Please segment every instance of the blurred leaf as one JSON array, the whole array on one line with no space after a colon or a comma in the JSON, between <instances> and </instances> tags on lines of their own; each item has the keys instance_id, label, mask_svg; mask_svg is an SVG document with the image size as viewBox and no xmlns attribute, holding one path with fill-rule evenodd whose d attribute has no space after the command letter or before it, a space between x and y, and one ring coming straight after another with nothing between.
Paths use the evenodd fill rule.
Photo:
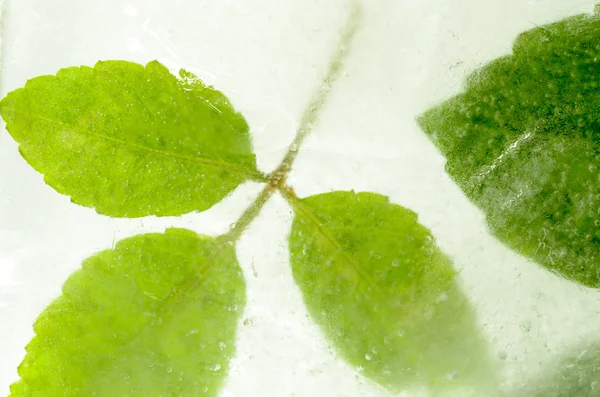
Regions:
<instances>
[{"instance_id":1,"label":"blurred leaf","mask_svg":"<svg viewBox=\"0 0 600 397\"><path fill-rule=\"evenodd\" d=\"M515 394L522 397L595 397L600 395L600 344L597 343L576 349L549 368L536 380L530 381L523 392Z\"/></svg>"},{"instance_id":2,"label":"blurred leaf","mask_svg":"<svg viewBox=\"0 0 600 397\"><path fill-rule=\"evenodd\" d=\"M417 384L443 389L484 383L491 379L488 357L482 337L478 331L471 306L462 293L450 259L437 248L429 231L418 223L416 214L398 205L390 203L386 197L372 193L359 193L339 191L304 198L293 206L296 213L289 238L293 275L303 294L308 310L339 354L366 376L392 391L396 391Z\"/></svg>"},{"instance_id":3,"label":"blurred leaf","mask_svg":"<svg viewBox=\"0 0 600 397\"><path fill-rule=\"evenodd\" d=\"M600 14L576 16L522 33L515 42L512 55L499 58L470 76L464 92L419 117L421 126L446 158L446 169L471 200L483 209L492 232L501 240L517 251L570 279L592 287L600 286L600 113Z\"/></svg>"},{"instance_id":4,"label":"blurred leaf","mask_svg":"<svg viewBox=\"0 0 600 397\"><path fill-rule=\"evenodd\" d=\"M188 212L205 210L219 201L245 180L259 178L246 122L234 109L223 94L205 85L191 73L181 71L179 79L155 60L145 66L125 61L97 62L96 67L73 67L60 70L56 76L42 76L29 80L25 86L10 93L0 102L0 110L10 133L19 144L20 153L36 170L44 174L46 182L59 192L70 195L74 202L96 209L99 213L119 217L137 217L149 215L180 215Z\"/></svg>"},{"instance_id":5,"label":"blurred leaf","mask_svg":"<svg viewBox=\"0 0 600 397\"><path fill-rule=\"evenodd\" d=\"M235 351L235 335L239 317L245 303L245 285L232 245L182 229L168 229L165 234L145 234L123 240L112 250L103 251L85 260L82 269L74 273L64 285L63 294L45 309L34 325L36 335L27 347L27 354L19 369L21 380L11 386L11 397L73 397L90 396L105 397L128 396L217 396L228 371L229 361Z\"/></svg>"}]
</instances>

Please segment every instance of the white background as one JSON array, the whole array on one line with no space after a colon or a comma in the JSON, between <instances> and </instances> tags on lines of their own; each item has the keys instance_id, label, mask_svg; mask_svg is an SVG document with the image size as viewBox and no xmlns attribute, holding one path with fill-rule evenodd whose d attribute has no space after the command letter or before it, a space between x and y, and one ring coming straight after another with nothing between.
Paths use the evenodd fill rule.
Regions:
<instances>
[{"instance_id":1,"label":"white background","mask_svg":"<svg viewBox=\"0 0 600 397\"><path fill-rule=\"evenodd\" d=\"M501 366L506 385L527 381L546 362L593 333L600 320L600 294L559 279L505 248L488 233L482 213L467 200L443 170L443 159L414 123L415 116L440 100L458 92L466 74L490 60L510 52L511 43L519 32L577 13L592 12L594 0L363 0L363 21L342 76L333 91L320 123L302 149L289 180L301 196L335 190L375 191L390 196L392 201L418 212L421 223L431 229L442 249L454 259L460 278L477 311L480 326ZM173 69L184 67L225 93L249 122L260 168L267 173L279 162L293 136L303 108L320 81L349 11L349 0L167 0L6 0L3 20L2 95L23 85L30 78L73 65L92 65L100 59L124 59L144 63L156 58ZM31 325L42 309L60 293L61 285L82 259L124 237L172 226L187 227L204 234L223 234L261 187L247 183L208 212L175 218L111 219L70 203L69 198L53 191L19 156L16 145L2 127L0 134L0 396L8 395L8 385L18 378L16 369L33 334ZM274 197L238 245L238 255L245 272L248 290L247 325L240 325L238 351L222 396L252 397L257 396L384 396L388 393L356 375L353 369L336 359L307 315L289 269L286 237L292 217L284 200ZM416 390L406 395L427 395Z\"/></svg>"}]
</instances>

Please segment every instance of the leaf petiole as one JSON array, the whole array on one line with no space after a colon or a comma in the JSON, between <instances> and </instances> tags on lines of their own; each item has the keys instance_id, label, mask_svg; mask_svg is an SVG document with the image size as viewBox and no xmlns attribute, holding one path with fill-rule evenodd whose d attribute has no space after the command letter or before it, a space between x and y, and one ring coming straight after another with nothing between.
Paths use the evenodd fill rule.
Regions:
<instances>
[{"instance_id":1,"label":"leaf petiole","mask_svg":"<svg viewBox=\"0 0 600 397\"><path fill-rule=\"evenodd\" d=\"M300 147L318 121L324 106L328 99L333 86L340 76L345 61L349 52L351 43L357 32L361 21L361 12L360 3L357 1L352 3L349 18L341 33L340 41L334 54L329 63L327 71L318 88L304 110L294 139L289 146L286 154L277 168L268 175L259 172L254 176L253 181L267 183L253 202L242 214L228 233L221 237L230 242L234 242L238 240L249 225L258 215L263 207L275 191L279 191L286 200L291 203L293 198L298 199L293 190L285 185L287 177L298 154Z\"/></svg>"}]
</instances>

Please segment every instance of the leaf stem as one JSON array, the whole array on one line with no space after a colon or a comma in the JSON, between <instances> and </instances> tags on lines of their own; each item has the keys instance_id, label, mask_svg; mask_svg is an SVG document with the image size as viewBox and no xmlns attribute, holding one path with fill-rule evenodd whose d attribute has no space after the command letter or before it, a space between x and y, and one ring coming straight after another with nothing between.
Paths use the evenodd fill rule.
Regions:
<instances>
[{"instance_id":1,"label":"leaf stem","mask_svg":"<svg viewBox=\"0 0 600 397\"><path fill-rule=\"evenodd\" d=\"M288 201L292 197L297 198L292 188L286 185L286 179L299 152L300 147L318 121L324 106L328 99L333 86L338 79L340 75L352 41L359 27L361 20L361 9L359 1L351 3L351 11L347 22L341 33L340 41L334 54L329 63L327 71L319 87L312 97L302 114L295 138L289 146L286 154L276 169L271 174L258 173L253 180L259 182L266 182L266 185L254 201L244 212L228 233L222 237L227 241L234 242L238 240L249 225L258 215L262 208L277 189Z\"/></svg>"},{"instance_id":2,"label":"leaf stem","mask_svg":"<svg viewBox=\"0 0 600 397\"><path fill-rule=\"evenodd\" d=\"M252 203L251 205L247 207L238 220L233 225L228 233L222 237L228 241L233 242L238 240L250 224L258 215L262 208L273 194L275 190L270 184L266 184L260 193Z\"/></svg>"},{"instance_id":3,"label":"leaf stem","mask_svg":"<svg viewBox=\"0 0 600 397\"><path fill-rule=\"evenodd\" d=\"M269 182L270 176L270 175L265 173L258 170L257 170L250 175L250 180L254 182L262 183L266 183Z\"/></svg>"},{"instance_id":4,"label":"leaf stem","mask_svg":"<svg viewBox=\"0 0 600 397\"><path fill-rule=\"evenodd\" d=\"M324 105L327 101L333 86L339 77L343 68L344 62L349 52L350 45L357 31L361 21L361 9L358 1L351 4L351 12L348 20L342 32L339 44L330 62L326 73L319 87L304 110L302 114L295 138L290 145L287 153L278 167L272 174L287 175L291 169L293 163L299 152L300 147L313 128L320 116Z\"/></svg>"}]
</instances>

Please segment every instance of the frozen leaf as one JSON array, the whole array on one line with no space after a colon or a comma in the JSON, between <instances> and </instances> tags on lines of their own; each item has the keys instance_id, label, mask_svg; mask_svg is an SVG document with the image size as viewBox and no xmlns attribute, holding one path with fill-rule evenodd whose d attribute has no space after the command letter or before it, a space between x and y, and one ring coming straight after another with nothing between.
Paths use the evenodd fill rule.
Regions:
<instances>
[{"instance_id":1,"label":"frozen leaf","mask_svg":"<svg viewBox=\"0 0 600 397\"><path fill-rule=\"evenodd\" d=\"M261 179L256 167L247 125L242 116L236 112L223 94L205 85L190 73L181 70L179 79L155 60L145 66L125 61L106 61L97 63L94 67L73 67L60 70L56 76L42 76L29 80L25 86L10 93L0 102L0 109L10 134L19 144L20 153L36 170L44 174L46 182L59 192L69 195L76 203L96 209L99 213L120 217L136 217L150 215L179 215L187 212L205 210L219 201L241 183L250 179Z\"/></svg>"},{"instance_id":2,"label":"frozen leaf","mask_svg":"<svg viewBox=\"0 0 600 397\"><path fill-rule=\"evenodd\" d=\"M235 335L239 318L245 303L245 285L232 245L182 229L168 229L165 234L145 234L123 240L113 249L100 252L84 261L82 269L74 273L64 285L62 295L45 309L34 325L36 335L27 347L27 354L19 369L21 380L11 386L11 397L70 397L91 396L104 397L127 396L216 396L227 374L229 361L235 350Z\"/></svg>"},{"instance_id":3,"label":"frozen leaf","mask_svg":"<svg viewBox=\"0 0 600 397\"><path fill-rule=\"evenodd\" d=\"M600 344L595 344L576 349L550 368L545 371L539 379L528 382L526 391L515 394L521 397L595 397L600 395Z\"/></svg>"},{"instance_id":4,"label":"frozen leaf","mask_svg":"<svg viewBox=\"0 0 600 397\"><path fill-rule=\"evenodd\" d=\"M563 276L591 287L600 287L600 111L600 14L576 16L523 33L517 38L511 55L497 59L470 76L464 92L422 115L419 120L422 127L446 158L446 169L471 200L484 210L491 231L510 247Z\"/></svg>"},{"instance_id":5,"label":"frozen leaf","mask_svg":"<svg viewBox=\"0 0 600 397\"><path fill-rule=\"evenodd\" d=\"M394 392L419 383L434 388L448 388L485 383L491 376L484 340L478 331L471 306L462 293L450 259L437 248L429 230L419 224L415 213L400 206L390 203L386 197L372 193L339 192L310 196L294 204L295 215L289 240L294 279L300 287L309 312L339 354L366 376Z\"/></svg>"}]
</instances>

